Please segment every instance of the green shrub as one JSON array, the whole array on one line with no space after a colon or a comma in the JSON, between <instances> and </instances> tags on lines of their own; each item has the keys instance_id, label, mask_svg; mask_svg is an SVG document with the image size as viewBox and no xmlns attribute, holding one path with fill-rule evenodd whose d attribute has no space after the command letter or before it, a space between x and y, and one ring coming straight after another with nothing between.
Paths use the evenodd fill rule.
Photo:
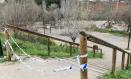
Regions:
<instances>
[{"instance_id":1,"label":"green shrub","mask_svg":"<svg viewBox=\"0 0 131 79\"><path fill-rule=\"evenodd\" d=\"M110 72L105 74L102 79L130 79L131 77L131 67L130 65L128 70L124 70L116 71L114 75L113 76Z\"/></svg>"},{"instance_id":2,"label":"green shrub","mask_svg":"<svg viewBox=\"0 0 131 79\"><path fill-rule=\"evenodd\" d=\"M105 33L109 33L114 35L123 36L127 36L128 34L128 32L116 30L109 29L105 29L95 28L95 31Z\"/></svg>"}]
</instances>

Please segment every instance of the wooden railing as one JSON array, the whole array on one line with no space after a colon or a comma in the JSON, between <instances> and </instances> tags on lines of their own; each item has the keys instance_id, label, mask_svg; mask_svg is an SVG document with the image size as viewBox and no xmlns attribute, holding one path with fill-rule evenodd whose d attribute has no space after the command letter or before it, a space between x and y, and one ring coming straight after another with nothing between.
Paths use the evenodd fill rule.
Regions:
<instances>
[{"instance_id":1,"label":"wooden railing","mask_svg":"<svg viewBox=\"0 0 131 79\"><path fill-rule=\"evenodd\" d=\"M88 34L84 32L80 32L80 34L86 36L87 40L98 44L103 45L107 47L112 48L113 52L112 53L112 72L115 72L116 62L116 55L117 51L123 52L122 53L122 57L121 68L123 69L128 68L129 63L131 63L131 53L126 51L123 49L119 47L105 41L92 35ZM25 29L13 26L14 25L6 25L7 27L13 29L28 33L39 36L49 38L47 39L52 39L63 42L71 44L70 45L70 56L72 55L71 48L72 50L72 45L75 45L80 46L80 44L79 43L75 43L70 41L65 40L55 37L43 34L38 33ZM126 65L125 67L125 57L126 53L128 55ZM48 42L48 52L49 54L47 55L50 55L50 45ZM92 48L93 50L93 47L87 45L88 48ZM101 50L102 52L102 49L98 49Z\"/></svg>"},{"instance_id":2,"label":"wooden railing","mask_svg":"<svg viewBox=\"0 0 131 79\"><path fill-rule=\"evenodd\" d=\"M86 37L88 42L89 41L102 45L103 45L107 47L112 48L113 52L112 50L112 73L114 73L116 68L116 57L117 51L123 52L122 53L122 58L121 65L121 69L126 69L124 68L128 69L128 66L131 62L131 53L126 51L119 47L105 41L92 35L88 34L84 32L80 32L80 34ZM129 55L127 57L127 61L125 66L125 54ZM87 45L88 45L88 44L87 43Z\"/></svg>"},{"instance_id":3,"label":"wooden railing","mask_svg":"<svg viewBox=\"0 0 131 79\"><path fill-rule=\"evenodd\" d=\"M116 57L117 51L120 51L122 55L121 59L122 57L121 64L121 69L126 69L124 68L128 69L128 66L131 62L131 53L127 51L126 51L123 49L110 43L103 40L94 36L84 32L80 32L80 35L83 36L85 36L83 38L83 42L84 40L84 38L87 38L87 41L90 41L98 44L103 45L107 47L112 48L112 71L113 75L116 69ZM87 49L87 47L90 48L94 48L90 46L89 47L87 42L87 45L82 42L81 43L81 44L76 43L69 41L65 40L55 37L47 35L34 32L26 29L21 29L23 28L16 27L12 25L6 25L7 27L13 29L28 33L39 36L49 38L47 39L52 39L63 42L71 44L70 45L70 55L72 55L71 51L72 47L72 45L75 45L80 46L81 50L80 48L81 52L81 53L83 56L86 51L85 46L83 49L83 45L85 45ZM48 52L50 56L50 44L48 41ZM127 58L126 65L125 62L125 57L126 53L128 55ZM82 75L87 77L87 75L83 75L87 73L88 72L83 73L81 70L81 73ZM83 61L84 63L88 61L84 59ZM100 48L99 50L101 50Z\"/></svg>"},{"instance_id":4,"label":"wooden railing","mask_svg":"<svg viewBox=\"0 0 131 79\"><path fill-rule=\"evenodd\" d=\"M72 56L72 47L73 45L80 46L80 44L78 43L73 42L65 40L60 38L47 35L38 33L25 29L21 28L11 25L7 24L6 27L9 28L13 29L24 32L35 35L43 37L46 37L48 40L48 46L47 44L48 48L48 55L50 55L50 49L51 51L50 46L49 38L50 39L51 39L59 41L70 44L70 56ZM99 50L101 54L101 58L102 56L102 49L98 48L97 50ZM93 49L93 47L89 46L86 47L89 48ZM95 55L95 52L94 53Z\"/></svg>"}]
</instances>

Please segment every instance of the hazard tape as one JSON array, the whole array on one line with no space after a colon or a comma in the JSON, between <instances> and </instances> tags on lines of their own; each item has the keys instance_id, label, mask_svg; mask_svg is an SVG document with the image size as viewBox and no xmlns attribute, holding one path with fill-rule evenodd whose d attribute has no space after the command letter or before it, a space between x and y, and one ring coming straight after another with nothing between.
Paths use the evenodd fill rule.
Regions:
<instances>
[{"instance_id":1,"label":"hazard tape","mask_svg":"<svg viewBox=\"0 0 131 79\"><path fill-rule=\"evenodd\" d=\"M86 55L80 55L80 58L84 58L88 56L88 54L84 54Z\"/></svg>"},{"instance_id":2,"label":"hazard tape","mask_svg":"<svg viewBox=\"0 0 131 79\"><path fill-rule=\"evenodd\" d=\"M88 69L88 64L87 63L83 64L80 63L80 58L82 57L83 58L89 56L87 54L79 56L78 54L77 59L78 64L80 64L80 68L83 72L84 71Z\"/></svg>"}]
</instances>

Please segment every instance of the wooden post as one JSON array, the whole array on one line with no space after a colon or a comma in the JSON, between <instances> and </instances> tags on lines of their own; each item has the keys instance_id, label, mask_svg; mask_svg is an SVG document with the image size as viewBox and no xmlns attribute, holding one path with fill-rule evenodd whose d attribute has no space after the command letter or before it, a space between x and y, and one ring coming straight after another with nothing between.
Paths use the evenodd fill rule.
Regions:
<instances>
[{"instance_id":1,"label":"wooden post","mask_svg":"<svg viewBox=\"0 0 131 79\"><path fill-rule=\"evenodd\" d=\"M3 56L3 51L1 41L1 37L0 39L0 57Z\"/></svg>"},{"instance_id":2,"label":"wooden post","mask_svg":"<svg viewBox=\"0 0 131 79\"><path fill-rule=\"evenodd\" d=\"M17 30L15 29L13 29L15 39L16 37L17 39Z\"/></svg>"},{"instance_id":3,"label":"wooden post","mask_svg":"<svg viewBox=\"0 0 131 79\"><path fill-rule=\"evenodd\" d=\"M128 17L128 23L129 21L128 28L129 34L128 43L127 50L129 50L130 43L131 33L131 17Z\"/></svg>"},{"instance_id":4,"label":"wooden post","mask_svg":"<svg viewBox=\"0 0 131 79\"><path fill-rule=\"evenodd\" d=\"M10 48L9 44L7 42L6 46L7 58L8 61L11 61L11 57ZM8 32L8 30L5 31L6 37L6 39L9 43L10 36Z\"/></svg>"},{"instance_id":5,"label":"wooden post","mask_svg":"<svg viewBox=\"0 0 131 79\"><path fill-rule=\"evenodd\" d=\"M44 35L45 33L46 29L45 31L46 27L44 27Z\"/></svg>"},{"instance_id":6,"label":"wooden post","mask_svg":"<svg viewBox=\"0 0 131 79\"><path fill-rule=\"evenodd\" d=\"M96 54L96 50L97 49L93 48L93 54L94 52L93 56L95 59Z\"/></svg>"},{"instance_id":7,"label":"wooden post","mask_svg":"<svg viewBox=\"0 0 131 79\"><path fill-rule=\"evenodd\" d=\"M114 47L112 54L112 74L114 74L116 65L116 49Z\"/></svg>"},{"instance_id":8,"label":"wooden post","mask_svg":"<svg viewBox=\"0 0 131 79\"><path fill-rule=\"evenodd\" d=\"M70 42L70 56L72 56L72 44Z\"/></svg>"},{"instance_id":9,"label":"wooden post","mask_svg":"<svg viewBox=\"0 0 131 79\"><path fill-rule=\"evenodd\" d=\"M122 53L122 58L121 67L122 71L124 69L125 59L125 52Z\"/></svg>"},{"instance_id":10,"label":"wooden post","mask_svg":"<svg viewBox=\"0 0 131 79\"><path fill-rule=\"evenodd\" d=\"M130 43L131 33L130 31L129 35L128 42L127 50L129 50Z\"/></svg>"},{"instance_id":11,"label":"wooden post","mask_svg":"<svg viewBox=\"0 0 131 79\"><path fill-rule=\"evenodd\" d=\"M84 55L87 54L87 39L85 33L83 31L83 33L80 37L80 55ZM88 69L83 71L81 69L80 73L81 71L81 79L88 79ZM87 59L88 61L87 57L82 58L84 57L80 58L80 64L84 64L87 63Z\"/></svg>"},{"instance_id":12,"label":"wooden post","mask_svg":"<svg viewBox=\"0 0 131 79\"><path fill-rule=\"evenodd\" d=\"M48 56L50 56L50 39L48 37Z\"/></svg>"},{"instance_id":13,"label":"wooden post","mask_svg":"<svg viewBox=\"0 0 131 79\"><path fill-rule=\"evenodd\" d=\"M51 33L51 27L49 28L50 30L50 35Z\"/></svg>"},{"instance_id":14,"label":"wooden post","mask_svg":"<svg viewBox=\"0 0 131 79\"><path fill-rule=\"evenodd\" d=\"M130 55L130 65L131 63L131 53Z\"/></svg>"},{"instance_id":15,"label":"wooden post","mask_svg":"<svg viewBox=\"0 0 131 79\"><path fill-rule=\"evenodd\" d=\"M93 50L94 54L93 57L97 56L96 55L96 50L98 50L98 46L97 45L93 45Z\"/></svg>"},{"instance_id":16,"label":"wooden post","mask_svg":"<svg viewBox=\"0 0 131 79\"><path fill-rule=\"evenodd\" d=\"M128 69L130 58L130 54L128 54L127 59L126 69Z\"/></svg>"},{"instance_id":17,"label":"wooden post","mask_svg":"<svg viewBox=\"0 0 131 79\"><path fill-rule=\"evenodd\" d=\"M101 53L100 57L102 58L103 57L103 53L101 48L100 51Z\"/></svg>"}]
</instances>

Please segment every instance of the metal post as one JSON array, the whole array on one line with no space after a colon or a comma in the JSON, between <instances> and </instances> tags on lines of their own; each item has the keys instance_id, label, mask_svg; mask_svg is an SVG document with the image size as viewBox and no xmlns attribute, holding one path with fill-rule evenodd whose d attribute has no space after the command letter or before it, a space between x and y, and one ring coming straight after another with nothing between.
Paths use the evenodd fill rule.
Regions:
<instances>
[{"instance_id":1,"label":"metal post","mask_svg":"<svg viewBox=\"0 0 131 79\"><path fill-rule=\"evenodd\" d=\"M80 55L84 55L87 54L87 40L86 36L84 32L83 31L80 37ZM88 69L83 71L81 69L80 73L81 71L81 79L88 79ZM87 63L88 58L86 57L80 57L80 64L84 64Z\"/></svg>"}]
</instances>

